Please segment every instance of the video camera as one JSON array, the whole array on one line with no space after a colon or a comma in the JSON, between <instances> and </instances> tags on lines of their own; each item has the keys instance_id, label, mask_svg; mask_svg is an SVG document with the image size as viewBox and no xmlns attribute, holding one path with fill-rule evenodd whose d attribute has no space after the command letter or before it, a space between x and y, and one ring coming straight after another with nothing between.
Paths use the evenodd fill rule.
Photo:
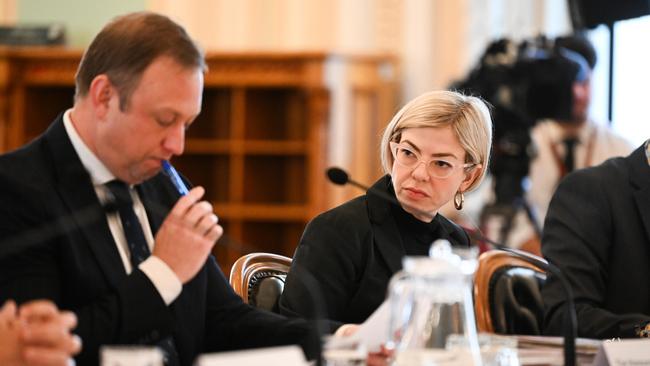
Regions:
<instances>
[{"instance_id":1,"label":"video camera","mask_svg":"<svg viewBox=\"0 0 650 366\"><path fill-rule=\"evenodd\" d=\"M539 37L532 40L527 40L517 44L507 39L501 39L490 44L482 56L479 63L465 80L456 83L450 87L465 93L481 97L492 105L492 115L494 123L493 146L490 167L494 182L495 202L485 207L481 215L481 222L485 223L491 215L502 217L499 241L505 241L510 230L514 216L520 208L524 208L529 219L538 234L542 234L533 211L524 199L524 178L528 176L530 163L537 153L532 143L530 131L540 119L552 119L570 122L573 118L573 83L588 78L589 66L583 56L573 51L557 46L545 37Z\"/></svg>"},{"instance_id":2,"label":"video camera","mask_svg":"<svg viewBox=\"0 0 650 366\"><path fill-rule=\"evenodd\" d=\"M465 93L481 97L493 106L492 115L494 123L494 140L490 169L495 181L496 203L511 204L523 195L522 179L528 175L530 161L535 155L535 149L531 144L530 131L538 120L549 119L568 121L572 119L573 93L573 83L587 78L589 67L584 58L577 53L557 46L543 36L532 40L527 40L517 44L507 39L496 40L488 46L479 63L465 80L455 83L452 88Z\"/></svg>"}]
</instances>

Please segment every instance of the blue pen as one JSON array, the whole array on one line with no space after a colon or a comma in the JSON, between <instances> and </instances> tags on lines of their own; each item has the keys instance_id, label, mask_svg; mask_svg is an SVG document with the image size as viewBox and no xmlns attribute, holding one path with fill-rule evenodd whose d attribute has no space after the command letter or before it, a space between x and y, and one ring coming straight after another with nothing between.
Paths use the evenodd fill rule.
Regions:
<instances>
[{"instance_id":1,"label":"blue pen","mask_svg":"<svg viewBox=\"0 0 650 366\"><path fill-rule=\"evenodd\" d=\"M178 173L172 165L168 161L164 160L162 162L162 166L164 173L168 176L180 195L185 196L189 192L187 188L180 177Z\"/></svg>"}]
</instances>

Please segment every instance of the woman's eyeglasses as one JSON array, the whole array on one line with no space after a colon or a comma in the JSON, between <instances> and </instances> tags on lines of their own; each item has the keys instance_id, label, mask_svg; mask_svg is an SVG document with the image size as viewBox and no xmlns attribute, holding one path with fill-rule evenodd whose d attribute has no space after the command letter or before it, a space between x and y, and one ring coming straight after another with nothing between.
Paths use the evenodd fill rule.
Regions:
<instances>
[{"instance_id":1,"label":"woman's eyeglasses","mask_svg":"<svg viewBox=\"0 0 650 366\"><path fill-rule=\"evenodd\" d=\"M455 170L460 168L465 169L471 169L478 165L477 163L468 163L462 164L442 159L433 159L426 161L422 160L421 156L411 147L394 142L390 142L390 147L395 161L402 166L410 168L416 168L420 163L424 163L430 176L437 178L446 178L452 175Z\"/></svg>"}]
</instances>

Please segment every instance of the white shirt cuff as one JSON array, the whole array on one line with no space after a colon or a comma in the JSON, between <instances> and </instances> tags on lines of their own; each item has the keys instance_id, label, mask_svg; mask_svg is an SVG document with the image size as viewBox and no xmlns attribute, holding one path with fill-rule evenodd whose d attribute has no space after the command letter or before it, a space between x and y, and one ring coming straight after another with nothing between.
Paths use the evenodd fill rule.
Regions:
<instances>
[{"instance_id":1,"label":"white shirt cuff","mask_svg":"<svg viewBox=\"0 0 650 366\"><path fill-rule=\"evenodd\" d=\"M151 280L167 306L171 304L180 294L182 290L182 284L174 272L169 267L166 263L156 256L151 255L137 267Z\"/></svg>"}]
</instances>

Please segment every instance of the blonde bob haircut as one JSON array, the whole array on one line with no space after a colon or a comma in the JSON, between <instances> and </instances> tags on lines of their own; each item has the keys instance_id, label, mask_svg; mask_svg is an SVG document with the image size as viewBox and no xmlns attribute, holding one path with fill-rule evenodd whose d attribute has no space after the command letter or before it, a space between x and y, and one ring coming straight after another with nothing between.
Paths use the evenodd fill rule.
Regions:
<instances>
[{"instance_id":1,"label":"blonde bob haircut","mask_svg":"<svg viewBox=\"0 0 650 366\"><path fill-rule=\"evenodd\" d=\"M393 164L393 156L390 149L390 141L400 142L402 131L409 128L420 128L427 127L438 128L450 126L466 153L465 163L480 164L481 173L472 183L466 191L473 191L481 182L487 173L492 141L492 123L488 106L481 99L451 91L432 91L423 94L408 102L402 109L397 112L386 128L382 137L380 150L382 163L385 173L390 174Z\"/></svg>"}]
</instances>

